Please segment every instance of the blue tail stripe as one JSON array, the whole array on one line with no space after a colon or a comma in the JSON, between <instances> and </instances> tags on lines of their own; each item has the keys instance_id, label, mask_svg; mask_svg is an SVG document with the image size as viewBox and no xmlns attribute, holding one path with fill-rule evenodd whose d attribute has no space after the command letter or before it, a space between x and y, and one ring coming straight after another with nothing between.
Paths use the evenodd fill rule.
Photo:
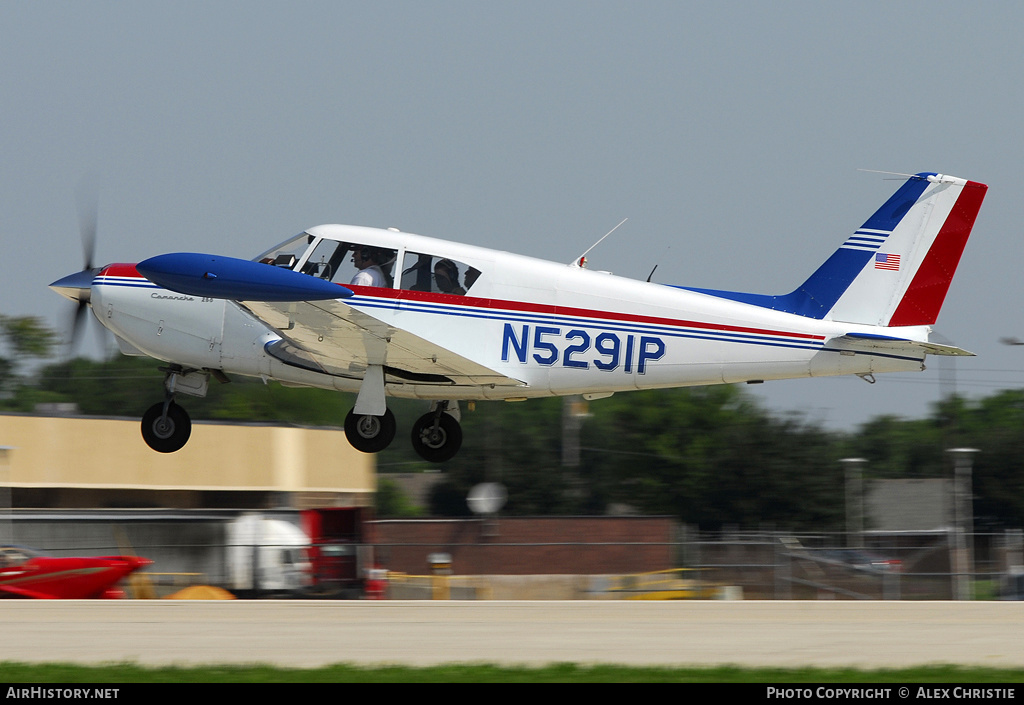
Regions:
<instances>
[{"instance_id":1,"label":"blue tail stripe","mask_svg":"<svg viewBox=\"0 0 1024 705\"><path fill-rule=\"evenodd\" d=\"M686 287L680 288L775 310L817 319L824 318L872 258L874 250L862 249L869 246L867 242L851 243L852 238L842 246L798 288L789 294L777 296ZM912 206L917 202L929 184L927 177L935 174L931 172L924 172L912 177L856 231L873 230L887 232L893 231Z\"/></svg>"},{"instance_id":2,"label":"blue tail stripe","mask_svg":"<svg viewBox=\"0 0 1024 705\"><path fill-rule=\"evenodd\" d=\"M891 232L898 224L907 212L919 199L929 184L927 177L937 175L932 172L919 174L915 177L910 178L892 197L869 218L859 230L871 229Z\"/></svg>"}]
</instances>

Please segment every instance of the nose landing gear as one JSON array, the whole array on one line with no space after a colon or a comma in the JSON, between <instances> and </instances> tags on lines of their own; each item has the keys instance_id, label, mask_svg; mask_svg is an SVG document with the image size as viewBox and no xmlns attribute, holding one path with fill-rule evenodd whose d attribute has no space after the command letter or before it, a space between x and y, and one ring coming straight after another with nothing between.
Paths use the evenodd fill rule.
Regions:
<instances>
[{"instance_id":1,"label":"nose landing gear","mask_svg":"<svg viewBox=\"0 0 1024 705\"><path fill-rule=\"evenodd\" d=\"M165 389L165 400L150 407L143 416L141 424L142 435L147 445L153 450L163 453L171 453L181 449L188 442L191 432L191 421L186 411L174 402L176 389L193 396L205 396L210 372L199 370L185 370L176 364L166 368L161 368L165 373L164 385ZM218 374L221 381L227 381L222 372Z\"/></svg>"},{"instance_id":2,"label":"nose landing gear","mask_svg":"<svg viewBox=\"0 0 1024 705\"><path fill-rule=\"evenodd\" d=\"M186 411L169 398L164 402L160 402L150 407L143 416L141 424L142 436L149 447L156 451L163 453L170 453L181 449L188 441L191 431L191 421Z\"/></svg>"}]
</instances>

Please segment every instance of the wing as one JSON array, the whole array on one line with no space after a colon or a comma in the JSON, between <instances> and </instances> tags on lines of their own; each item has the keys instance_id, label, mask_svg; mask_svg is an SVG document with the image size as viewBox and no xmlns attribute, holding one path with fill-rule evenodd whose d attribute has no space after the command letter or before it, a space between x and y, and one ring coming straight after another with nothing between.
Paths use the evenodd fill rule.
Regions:
<instances>
[{"instance_id":1,"label":"wing","mask_svg":"<svg viewBox=\"0 0 1024 705\"><path fill-rule=\"evenodd\" d=\"M241 305L281 334L285 339L267 351L287 363L335 375L360 379L371 365L382 365L384 373L393 379L422 384L522 387L525 383L502 374L434 342L398 328L336 299L332 300L291 302L243 301Z\"/></svg>"},{"instance_id":2,"label":"wing","mask_svg":"<svg viewBox=\"0 0 1024 705\"><path fill-rule=\"evenodd\" d=\"M151 258L136 265L137 270L152 281L167 289L192 295L234 300L279 332L285 339L267 351L288 364L334 375L370 381L379 409L383 402L384 374L398 380L422 384L520 387L525 385L436 343L390 325L344 303L338 299L352 297L351 289L288 269L235 258L195 253L174 253Z\"/></svg>"}]
</instances>

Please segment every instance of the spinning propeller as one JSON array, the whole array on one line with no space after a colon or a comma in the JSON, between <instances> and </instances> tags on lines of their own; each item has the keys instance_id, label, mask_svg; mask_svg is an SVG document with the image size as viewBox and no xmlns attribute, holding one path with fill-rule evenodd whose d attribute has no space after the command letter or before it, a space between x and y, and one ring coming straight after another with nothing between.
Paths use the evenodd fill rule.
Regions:
<instances>
[{"instance_id":1,"label":"spinning propeller","mask_svg":"<svg viewBox=\"0 0 1024 705\"><path fill-rule=\"evenodd\" d=\"M71 320L71 334L68 342L69 350L73 352L79 338L90 301L92 280L101 268L93 266L93 261L97 228L97 199L93 196L86 197L80 194L79 201L79 213L80 231L83 253L83 267L81 271L64 277L52 283L50 288L76 303L76 309Z\"/></svg>"}]
</instances>

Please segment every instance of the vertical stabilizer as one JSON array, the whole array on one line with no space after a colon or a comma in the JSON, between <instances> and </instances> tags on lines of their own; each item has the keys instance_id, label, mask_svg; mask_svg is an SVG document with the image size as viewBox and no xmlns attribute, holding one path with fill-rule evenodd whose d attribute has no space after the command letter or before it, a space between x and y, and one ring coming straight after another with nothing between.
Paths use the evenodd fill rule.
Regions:
<instances>
[{"instance_id":1,"label":"vertical stabilizer","mask_svg":"<svg viewBox=\"0 0 1024 705\"><path fill-rule=\"evenodd\" d=\"M800 288L812 292L820 279L832 275L836 290L845 282L835 302L823 317L830 320L886 326L930 325L935 322L987 190L985 185L943 175L924 173L913 177L852 236L841 246L840 250ZM829 265L845 252L846 266L830 272Z\"/></svg>"},{"instance_id":2,"label":"vertical stabilizer","mask_svg":"<svg viewBox=\"0 0 1024 705\"><path fill-rule=\"evenodd\" d=\"M987 185L936 173L921 173L911 177L820 267L797 289L787 295L771 296L685 287L691 290L812 318L880 326L930 325L935 322L987 190Z\"/></svg>"}]
</instances>

